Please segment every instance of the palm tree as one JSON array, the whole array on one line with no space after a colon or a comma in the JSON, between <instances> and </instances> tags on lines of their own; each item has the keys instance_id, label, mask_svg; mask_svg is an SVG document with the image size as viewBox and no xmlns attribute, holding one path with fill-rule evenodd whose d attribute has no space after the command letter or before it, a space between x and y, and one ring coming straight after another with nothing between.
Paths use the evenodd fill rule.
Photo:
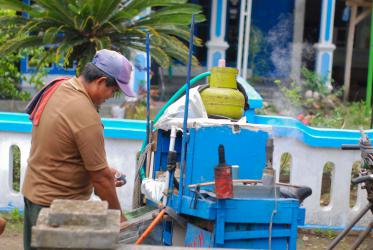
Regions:
<instances>
[{"instance_id":1,"label":"palm tree","mask_svg":"<svg viewBox=\"0 0 373 250\"><path fill-rule=\"evenodd\" d=\"M145 40L147 30L151 35L151 55L158 64L164 67L169 65L172 58L185 63L188 58L188 47L183 43L189 39L189 26L192 14L196 14L196 22L202 22L206 18L201 14L202 9L199 5L187 3L187 0L34 0L31 5L26 5L20 0L0 0L0 8L26 12L29 17L17 16L8 16L0 18L0 25L13 24L19 31L8 41L0 46L0 56L23 48L48 46L56 61L64 58L65 65L72 61L78 61L78 69L90 61L96 51L105 48L113 49L128 55L130 49L145 51ZM199 47L202 43L200 39L196 38L193 43ZM158 10L150 10L154 7ZM194 57L194 63L198 63Z\"/></svg>"}]
</instances>

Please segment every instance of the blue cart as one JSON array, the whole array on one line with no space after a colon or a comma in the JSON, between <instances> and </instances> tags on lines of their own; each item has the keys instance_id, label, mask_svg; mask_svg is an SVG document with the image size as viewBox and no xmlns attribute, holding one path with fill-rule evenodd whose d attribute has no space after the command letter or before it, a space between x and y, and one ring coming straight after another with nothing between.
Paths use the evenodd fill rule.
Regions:
<instances>
[{"instance_id":1,"label":"blue cart","mask_svg":"<svg viewBox=\"0 0 373 250\"><path fill-rule=\"evenodd\" d=\"M177 189L168 192L168 205L188 222L185 234L184 246L207 247L261 249L296 249L297 225L304 225L305 209L300 207L299 200L294 198L284 198L279 186L266 187L259 184L255 185L239 180L260 180L266 163L266 143L270 133L270 128L242 123L222 122L216 125L196 122L190 122L194 126L189 128L188 142L185 167L183 171L176 175L176 181L182 180L174 185ZM235 171L234 197L230 199L218 200L214 194L214 168L218 162L217 148L220 144L224 145L226 154L226 161L228 165L236 165ZM153 177L160 171L167 171L167 155L169 150L170 132L159 129L156 133L156 147L154 159ZM167 245L173 245L172 238L174 222L164 223L163 242ZM175 145L178 161L180 161L181 141L181 133L177 133ZM183 178L178 177L183 174Z\"/></svg>"}]
</instances>

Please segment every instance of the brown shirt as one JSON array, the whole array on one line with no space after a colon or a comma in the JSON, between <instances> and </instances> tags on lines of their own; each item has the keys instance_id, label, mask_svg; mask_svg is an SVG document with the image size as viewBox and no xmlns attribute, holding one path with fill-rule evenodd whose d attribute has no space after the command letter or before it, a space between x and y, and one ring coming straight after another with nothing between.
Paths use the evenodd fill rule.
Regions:
<instances>
[{"instance_id":1,"label":"brown shirt","mask_svg":"<svg viewBox=\"0 0 373 250\"><path fill-rule=\"evenodd\" d=\"M89 176L88 171L95 171L100 170L108 166L104 146L103 128L100 117L92 101L82 85L75 77L62 83L51 96L41 116L39 125L33 126L31 148L27 169L22 191L23 195L32 202L36 204L49 206L54 199L89 199L92 192L92 186Z\"/></svg>"}]
</instances>

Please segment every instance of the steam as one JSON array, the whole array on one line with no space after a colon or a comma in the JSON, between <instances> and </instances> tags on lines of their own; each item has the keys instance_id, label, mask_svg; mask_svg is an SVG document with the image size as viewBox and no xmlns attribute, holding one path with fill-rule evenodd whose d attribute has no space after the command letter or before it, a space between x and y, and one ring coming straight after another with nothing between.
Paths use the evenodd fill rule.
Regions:
<instances>
[{"instance_id":1,"label":"steam","mask_svg":"<svg viewBox=\"0 0 373 250\"><path fill-rule=\"evenodd\" d=\"M270 59L274 69L270 76L271 81L277 79L281 80L281 86L289 86L291 82L294 82L296 86L300 87L304 82L300 79L300 73L302 66L310 67L314 60L315 54L315 50L312 44L308 43L292 43L293 37L294 19L292 14L284 14L279 17L278 23L271 29L269 31L264 41L264 46L271 48ZM289 116L294 117L303 112L302 107L293 106L289 100L279 91L272 91L271 96L270 94L271 103L278 111L280 115ZM293 53L300 56L294 57L296 61L293 61ZM292 70L293 66L297 67Z\"/></svg>"},{"instance_id":2,"label":"steam","mask_svg":"<svg viewBox=\"0 0 373 250\"><path fill-rule=\"evenodd\" d=\"M291 41L293 34L293 15L289 14L284 14L279 17L279 22L269 31L267 36L265 40L266 45L273 49L270 58L274 66L273 76L280 77L285 77L290 75L291 69L291 57L293 44L288 42Z\"/></svg>"}]
</instances>

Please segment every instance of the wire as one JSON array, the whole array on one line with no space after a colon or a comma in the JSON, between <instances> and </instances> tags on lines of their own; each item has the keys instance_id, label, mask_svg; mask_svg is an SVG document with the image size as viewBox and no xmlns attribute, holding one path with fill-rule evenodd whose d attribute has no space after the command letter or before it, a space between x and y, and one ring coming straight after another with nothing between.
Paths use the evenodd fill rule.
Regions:
<instances>
[{"instance_id":1,"label":"wire","mask_svg":"<svg viewBox=\"0 0 373 250\"><path fill-rule=\"evenodd\" d=\"M144 150L140 155L138 160L137 163L136 168L135 183L138 180L139 176L141 170L143 165L146 158L147 153L150 151L152 144L154 144L154 142L150 142L152 143L148 143Z\"/></svg>"},{"instance_id":2,"label":"wire","mask_svg":"<svg viewBox=\"0 0 373 250\"><path fill-rule=\"evenodd\" d=\"M277 213L277 188L276 183L275 181L273 188L274 186L274 208L272 212L269 227L269 232L268 245L268 249L271 250L272 248L271 243L272 245L272 233L273 221L274 217Z\"/></svg>"}]
</instances>

